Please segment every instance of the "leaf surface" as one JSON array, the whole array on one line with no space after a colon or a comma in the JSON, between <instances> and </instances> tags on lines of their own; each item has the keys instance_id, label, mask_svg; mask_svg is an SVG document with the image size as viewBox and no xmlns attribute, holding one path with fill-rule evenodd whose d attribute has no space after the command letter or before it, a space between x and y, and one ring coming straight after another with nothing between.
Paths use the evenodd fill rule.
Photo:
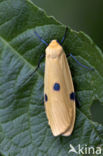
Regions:
<instances>
[{"instance_id":1,"label":"leaf surface","mask_svg":"<svg viewBox=\"0 0 103 156\"><path fill-rule=\"evenodd\" d=\"M95 100L99 100L103 105L103 55L101 51L95 44L87 35L82 32L75 32L69 28L63 47L66 53L66 54L71 53L82 63L95 69L92 71L81 68L70 56L68 60L70 66L76 93L80 106L77 110L76 117L75 127L73 132L71 136L67 137L57 136L59 137L54 137L51 133L45 113L43 101L44 75L44 71L45 61L42 61L41 65L37 72L31 77L28 77L31 72L33 72L37 65L40 57L45 51L46 46L35 36L34 31L38 32L41 37L48 43L53 39L61 40L65 30L65 26L61 24L52 17L48 17L45 12L41 9L36 7L30 0L1 0L0 3L0 152L2 156L61 156L65 155L66 156L71 155L75 156L78 154L72 153L68 153L70 148L70 143L74 146L77 151L78 149L78 144L91 146L97 147L98 146L102 146L103 142L103 125L96 123L92 121L90 111L90 107Z\"/></svg>"}]
</instances>

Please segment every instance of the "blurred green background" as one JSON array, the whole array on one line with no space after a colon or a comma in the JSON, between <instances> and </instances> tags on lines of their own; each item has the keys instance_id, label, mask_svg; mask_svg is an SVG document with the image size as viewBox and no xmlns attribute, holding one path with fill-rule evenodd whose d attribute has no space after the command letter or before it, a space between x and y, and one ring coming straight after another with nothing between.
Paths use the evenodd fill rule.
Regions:
<instances>
[{"instance_id":1,"label":"blurred green background","mask_svg":"<svg viewBox=\"0 0 103 156\"><path fill-rule=\"evenodd\" d=\"M64 24L69 25L72 29L80 31L84 31L86 33L90 36L91 36L95 43L103 50L103 31L102 33L103 25L103 0L31 0L37 5L45 10L46 10L47 14L50 15L54 16L55 18Z\"/></svg>"},{"instance_id":2,"label":"blurred green background","mask_svg":"<svg viewBox=\"0 0 103 156\"><path fill-rule=\"evenodd\" d=\"M78 31L82 31L88 34L101 49L103 50L103 31L102 33L103 25L103 0L32 0L35 4L44 9L47 13L49 15L53 16L58 20L64 24L69 26L73 29ZM98 101L100 100L95 100L91 108L92 116L93 120L103 124L103 105Z\"/></svg>"}]
</instances>

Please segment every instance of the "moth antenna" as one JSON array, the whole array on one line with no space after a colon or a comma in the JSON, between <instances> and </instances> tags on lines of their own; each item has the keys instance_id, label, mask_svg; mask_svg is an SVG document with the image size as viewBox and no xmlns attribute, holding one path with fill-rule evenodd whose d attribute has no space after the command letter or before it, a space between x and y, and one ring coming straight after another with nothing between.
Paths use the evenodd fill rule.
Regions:
<instances>
[{"instance_id":1,"label":"moth antenna","mask_svg":"<svg viewBox=\"0 0 103 156\"><path fill-rule=\"evenodd\" d=\"M45 54L42 54L40 57L39 62L38 60L38 64L34 71L29 74L24 81L23 83L24 85L27 80L28 82L28 79L32 78L32 77L38 69L40 66L40 64L42 60L45 56Z\"/></svg>"},{"instance_id":2,"label":"moth antenna","mask_svg":"<svg viewBox=\"0 0 103 156\"><path fill-rule=\"evenodd\" d=\"M66 27L64 35L60 43L61 45L63 43L66 37L67 31L68 31L68 27Z\"/></svg>"},{"instance_id":3,"label":"moth antenna","mask_svg":"<svg viewBox=\"0 0 103 156\"><path fill-rule=\"evenodd\" d=\"M36 32L34 32L36 36L40 39L41 42L47 46L48 46L48 43L40 37L40 35Z\"/></svg>"},{"instance_id":4,"label":"moth antenna","mask_svg":"<svg viewBox=\"0 0 103 156\"><path fill-rule=\"evenodd\" d=\"M95 70L92 68L90 68L80 63L75 57L76 56L74 56L70 53L69 57L70 55L77 63L78 64L82 67L90 70Z\"/></svg>"}]
</instances>

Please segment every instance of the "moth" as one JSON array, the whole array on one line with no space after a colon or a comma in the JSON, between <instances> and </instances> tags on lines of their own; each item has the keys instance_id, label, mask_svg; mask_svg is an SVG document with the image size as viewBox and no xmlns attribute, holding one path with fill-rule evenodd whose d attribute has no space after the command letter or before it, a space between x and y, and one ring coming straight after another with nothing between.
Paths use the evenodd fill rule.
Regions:
<instances>
[{"instance_id":1,"label":"moth","mask_svg":"<svg viewBox=\"0 0 103 156\"><path fill-rule=\"evenodd\" d=\"M76 108L75 95L73 83L71 73L68 62L66 56L66 55L61 44L64 40L66 36L67 30L67 28L66 27L65 33L60 43L56 40L52 40L49 44L49 45L41 38L37 32L35 32L36 35L47 47L45 51L45 65L44 84L44 99L45 111L48 119L48 123L54 136L62 135L64 136L68 136L72 133L74 126L76 114ZM87 66L83 65L79 62L77 60L72 54L69 55L80 65L85 68L89 68ZM39 65L38 65L37 69L35 71L38 69Z\"/></svg>"},{"instance_id":2,"label":"moth","mask_svg":"<svg viewBox=\"0 0 103 156\"><path fill-rule=\"evenodd\" d=\"M54 136L57 136L61 134L65 136L69 136L72 132L74 126L76 110L75 112L75 106L74 89L71 74L70 70L65 53L62 47L56 40L52 40L51 42L46 49L46 56L45 67L44 86L44 95L45 99L44 104L45 102L45 108L48 120L48 122L51 128L52 132Z\"/></svg>"}]
</instances>

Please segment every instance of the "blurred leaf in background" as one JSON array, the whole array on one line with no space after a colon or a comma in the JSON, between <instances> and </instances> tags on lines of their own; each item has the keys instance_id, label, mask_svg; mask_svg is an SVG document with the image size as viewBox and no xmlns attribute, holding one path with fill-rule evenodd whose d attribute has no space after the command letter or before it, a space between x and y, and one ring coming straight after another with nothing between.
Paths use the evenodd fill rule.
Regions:
<instances>
[{"instance_id":1,"label":"blurred leaf in background","mask_svg":"<svg viewBox=\"0 0 103 156\"><path fill-rule=\"evenodd\" d=\"M47 0L31 0L33 1L39 6L47 11L48 14L54 16L60 21L65 24L70 26L72 29L80 31L80 30L83 31L91 36L98 46L100 46L102 49L103 51L103 0L51 0L53 1Z\"/></svg>"}]
</instances>

